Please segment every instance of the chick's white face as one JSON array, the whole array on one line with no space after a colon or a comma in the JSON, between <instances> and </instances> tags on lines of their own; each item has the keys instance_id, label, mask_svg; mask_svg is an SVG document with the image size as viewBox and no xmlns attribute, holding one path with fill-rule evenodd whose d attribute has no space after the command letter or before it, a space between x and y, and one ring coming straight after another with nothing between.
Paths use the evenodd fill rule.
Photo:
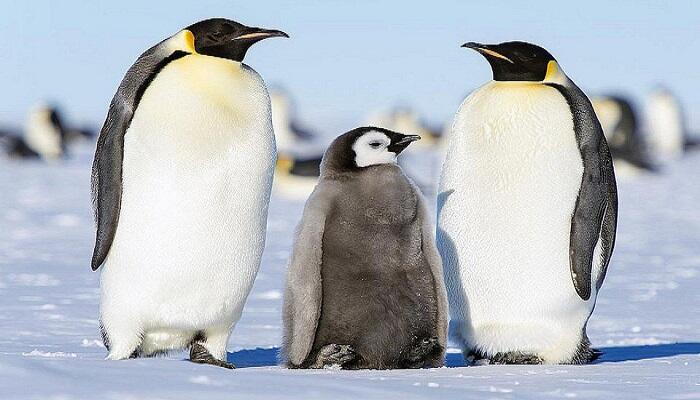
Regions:
<instances>
[{"instance_id":1,"label":"chick's white face","mask_svg":"<svg viewBox=\"0 0 700 400\"><path fill-rule=\"evenodd\" d=\"M357 138L352 147L355 153L355 161L358 167L365 167L373 165L392 163L396 163L397 154L388 150L388 148L391 143L390 138L382 132L376 131L370 131Z\"/></svg>"}]
</instances>

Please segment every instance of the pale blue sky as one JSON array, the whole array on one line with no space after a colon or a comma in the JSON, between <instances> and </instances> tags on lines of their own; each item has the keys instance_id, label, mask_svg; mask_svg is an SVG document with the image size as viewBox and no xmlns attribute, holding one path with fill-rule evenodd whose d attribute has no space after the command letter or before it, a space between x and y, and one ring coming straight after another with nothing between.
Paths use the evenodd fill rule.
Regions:
<instances>
[{"instance_id":1,"label":"pale blue sky","mask_svg":"<svg viewBox=\"0 0 700 400\"><path fill-rule=\"evenodd\" d=\"M73 121L101 124L109 102L125 71L142 51L194 21L215 16L227 17L249 25L283 29L292 39L271 39L251 48L245 61L259 72L270 85L283 85L293 93L305 124L334 135L361 123L369 112L399 104L412 106L437 123L451 117L466 93L492 77L487 63L475 53L458 47L466 41L497 42L516 39L536 42L551 51L571 78L590 94L611 91L632 94L641 105L642 95L659 83L670 87L683 101L695 127L700 126L700 117L691 114L700 109L700 2L690 1L542 1L482 1L432 1L413 6L404 1L391 2L287 1L131 1L3 1L0 28L2 58L0 123L20 124L29 106L43 99L60 103Z\"/></svg>"}]
</instances>

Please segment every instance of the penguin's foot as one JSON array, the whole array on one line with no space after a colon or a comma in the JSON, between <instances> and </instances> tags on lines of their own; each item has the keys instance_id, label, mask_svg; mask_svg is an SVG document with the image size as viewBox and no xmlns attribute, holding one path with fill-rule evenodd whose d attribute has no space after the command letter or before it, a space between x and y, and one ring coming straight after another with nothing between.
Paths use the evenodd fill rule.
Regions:
<instances>
[{"instance_id":1,"label":"penguin's foot","mask_svg":"<svg viewBox=\"0 0 700 400\"><path fill-rule=\"evenodd\" d=\"M407 356L407 368L422 368L428 366L433 366L431 363L435 357L439 356L442 351L442 348L437 337L432 337L428 338L424 338L420 340L412 347Z\"/></svg>"},{"instance_id":2,"label":"penguin's foot","mask_svg":"<svg viewBox=\"0 0 700 400\"><path fill-rule=\"evenodd\" d=\"M576 352L572 358L568 363L573 364L584 364L592 362L598 359L603 353L599 350L595 348L591 347L590 342L585 334L581 341L578 347Z\"/></svg>"},{"instance_id":3,"label":"penguin's foot","mask_svg":"<svg viewBox=\"0 0 700 400\"><path fill-rule=\"evenodd\" d=\"M499 352L493 355L485 354L477 350L471 350L465 353L465 361L467 365L473 365L504 364L509 364L532 365L542 364L544 360L538 356L533 354L518 352L520 351L506 352Z\"/></svg>"},{"instance_id":4,"label":"penguin's foot","mask_svg":"<svg viewBox=\"0 0 700 400\"><path fill-rule=\"evenodd\" d=\"M310 367L318 369L326 367L337 366L342 368L345 365L356 359L357 355L353 347L349 345L330 344L321 348L317 356L315 361Z\"/></svg>"},{"instance_id":5,"label":"penguin's foot","mask_svg":"<svg viewBox=\"0 0 700 400\"><path fill-rule=\"evenodd\" d=\"M542 364L543 360L539 357L537 355L519 352L501 352L497 353L493 356L489 357L491 364L518 364L533 365Z\"/></svg>"},{"instance_id":6,"label":"penguin's foot","mask_svg":"<svg viewBox=\"0 0 700 400\"><path fill-rule=\"evenodd\" d=\"M210 352L202 345L198 343L192 343L190 350L190 361L201 364L208 364L225 368L230 369L234 369L235 365L226 361L219 360L212 356Z\"/></svg>"}]
</instances>

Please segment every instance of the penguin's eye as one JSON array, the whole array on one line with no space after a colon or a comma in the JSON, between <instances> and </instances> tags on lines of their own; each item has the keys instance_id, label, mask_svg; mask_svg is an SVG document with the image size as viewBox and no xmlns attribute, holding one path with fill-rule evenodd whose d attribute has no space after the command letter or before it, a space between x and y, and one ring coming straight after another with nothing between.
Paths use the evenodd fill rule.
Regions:
<instances>
[{"instance_id":1,"label":"penguin's eye","mask_svg":"<svg viewBox=\"0 0 700 400\"><path fill-rule=\"evenodd\" d=\"M372 142L368 144L373 148L378 148L383 144L380 142Z\"/></svg>"},{"instance_id":2,"label":"penguin's eye","mask_svg":"<svg viewBox=\"0 0 700 400\"><path fill-rule=\"evenodd\" d=\"M222 38L225 35L221 32L217 31L216 32L212 32L208 34L208 38L213 41L216 41Z\"/></svg>"}]
</instances>

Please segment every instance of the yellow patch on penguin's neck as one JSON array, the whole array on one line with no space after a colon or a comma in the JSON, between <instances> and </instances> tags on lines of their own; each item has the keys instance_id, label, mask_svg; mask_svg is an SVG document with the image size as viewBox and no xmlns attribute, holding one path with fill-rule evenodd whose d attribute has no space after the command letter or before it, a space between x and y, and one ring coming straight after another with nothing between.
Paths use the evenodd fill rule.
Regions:
<instances>
[{"instance_id":1,"label":"yellow patch on penguin's neck","mask_svg":"<svg viewBox=\"0 0 700 400\"><path fill-rule=\"evenodd\" d=\"M251 73L247 73L240 62L216 57L198 54L193 54L171 62L162 74L167 73L169 79L174 79L173 83L180 86L181 90L196 93L212 105L217 105L239 114L242 119L258 107L257 103L252 103L249 94L260 92L260 83Z\"/></svg>"},{"instance_id":2,"label":"yellow patch on penguin's neck","mask_svg":"<svg viewBox=\"0 0 700 400\"><path fill-rule=\"evenodd\" d=\"M564 84L567 80L566 76L559 66L556 61L553 60L548 62L547 69L545 77L543 81L545 83L553 83Z\"/></svg>"},{"instance_id":3,"label":"yellow patch on penguin's neck","mask_svg":"<svg viewBox=\"0 0 700 400\"><path fill-rule=\"evenodd\" d=\"M172 37L169 41L169 46L172 52L177 51L182 51L193 54L197 54L195 47L195 40L194 35L190 30L184 29Z\"/></svg>"}]
</instances>

